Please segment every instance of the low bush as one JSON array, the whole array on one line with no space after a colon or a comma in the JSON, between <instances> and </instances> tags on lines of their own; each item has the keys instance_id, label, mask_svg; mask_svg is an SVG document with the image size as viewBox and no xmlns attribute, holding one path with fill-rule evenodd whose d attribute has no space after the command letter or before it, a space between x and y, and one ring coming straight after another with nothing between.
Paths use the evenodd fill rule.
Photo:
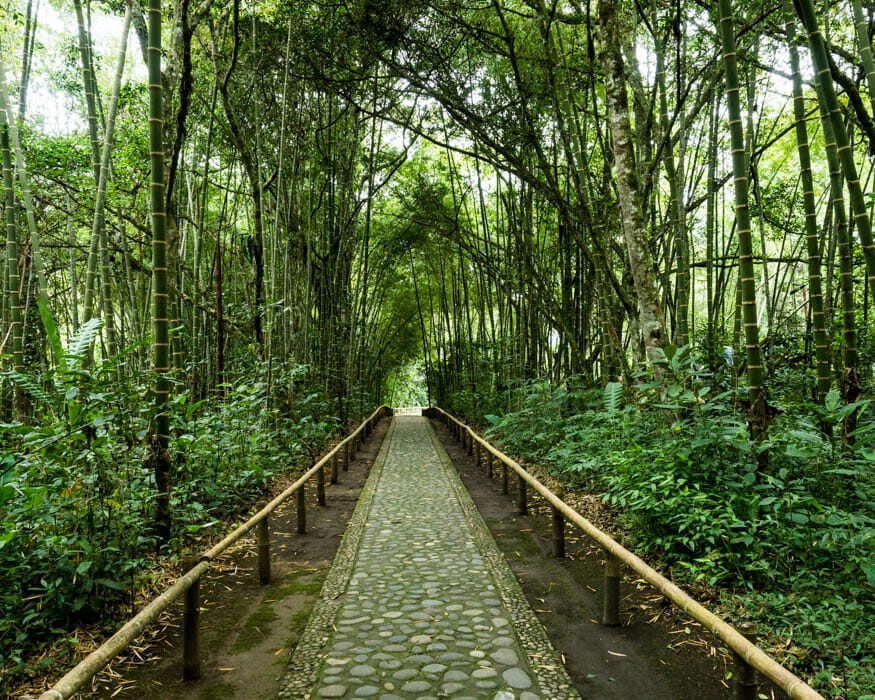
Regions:
<instances>
[{"instance_id":1,"label":"low bush","mask_svg":"<svg viewBox=\"0 0 875 700\"><path fill-rule=\"evenodd\" d=\"M154 479L144 462L148 404L144 383L130 376L119 382L119 369L124 358L92 367L85 363L84 343L73 343L61 370L42 378L14 377L29 392L34 414L40 418L32 425L0 424L0 572L0 695L6 694L23 674L37 671L47 658L32 666L27 657L39 644L69 632L77 623L101 620L111 625L120 613L129 613L142 577L154 561L157 544L152 533ZM316 391L301 390L301 382L284 382L280 373L279 386L299 386L296 394L287 396L283 410L267 406L264 381L242 377L228 385L223 400L191 401L186 393L176 394L171 406L173 471L172 509L174 520L173 540L164 551L177 552L210 526L233 517L266 487L271 478L310 459L338 426L328 402ZM294 366L286 372L298 375L307 372Z\"/></svg>"},{"instance_id":2,"label":"low bush","mask_svg":"<svg viewBox=\"0 0 875 700\"><path fill-rule=\"evenodd\" d=\"M755 619L775 635L789 641L787 651L797 672L812 678L822 691L850 698L874 690L871 673L875 635L871 623L875 616L875 430L872 405L867 401L843 407L837 392L831 392L823 407L803 403L783 406L771 426L767 441L757 445L750 440L739 394L703 368L691 352L684 347L666 361L661 380L640 384L626 397L620 384L610 384L603 392L575 391L533 383L521 410L488 417L491 432L509 451L545 466L571 484L597 491L615 510L629 534L631 547L663 563L673 578L695 589L697 595L721 597L724 606L742 617ZM859 421L851 443L842 441L841 423L854 410ZM763 451L768 455L767 467L761 466Z\"/></svg>"}]
</instances>

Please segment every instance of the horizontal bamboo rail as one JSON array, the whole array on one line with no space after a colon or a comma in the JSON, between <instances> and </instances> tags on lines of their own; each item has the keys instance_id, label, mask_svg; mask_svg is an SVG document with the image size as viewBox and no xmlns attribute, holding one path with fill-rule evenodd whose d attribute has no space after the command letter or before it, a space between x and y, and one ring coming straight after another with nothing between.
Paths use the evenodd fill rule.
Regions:
<instances>
[{"instance_id":1,"label":"horizontal bamboo rail","mask_svg":"<svg viewBox=\"0 0 875 700\"><path fill-rule=\"evenodd\" d=\"M618 590L620 563L627 566L675 605L719 637L743 663L761 673L794 700L825 700L820 694L750 641L744 634L697 602L681 589L574 510L514 460L496 448L461 421L439 407L430 407L426 415L440 417L469 451L472 441L501 462L503 466L517 472L520 485L527 484L540 494L558 513L598 543L606 553L608 562L606 579L614 578L616 589L607 584L605 600L607 608L609 594L613 598ZM503 492L507 492L505 475Z\"/></svg>"},{"instance_id":2,"label":"horizontal bamboo rail","mask_svg":"<svg viewBox=\"0 0 875 700\"><path fill-rule=\"evenodd\" d=\"M266 525L268 516L293 495L302 492L308 480L321 473L324 478L324 468L338 458L349 459L350 453L361 443L363 436L369 435L374 424L391 413L391 408L382 405L363 421L358 428L342 440L297 480L214 546L197 556L193 566L120 628L96 650L91 653L40 696L40 700L65 700L75 693L152 624L165 609L198 584L199 580L209 569L213 560L252 529L259 525L259 575L263 584L269 577L269 544ZM185 658L184 664L186 678L199 677L199 660ZM195 609L187 609L186 616L197 618L196 602ZM197 650L195 626L193 640L185 639L186 650L191 640ZM303 510L299 499L299 532L302 522Z\"/></svg>"}]
</instances>

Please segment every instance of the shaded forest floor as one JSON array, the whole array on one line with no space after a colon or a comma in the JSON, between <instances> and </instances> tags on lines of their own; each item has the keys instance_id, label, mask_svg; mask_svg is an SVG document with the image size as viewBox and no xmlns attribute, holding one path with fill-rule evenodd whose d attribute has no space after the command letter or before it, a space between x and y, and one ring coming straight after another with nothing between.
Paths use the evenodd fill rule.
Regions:
<instances>
[{"instance_id":1,"label":"shaded forest floor","mask_svg":"<svg viewBox=\"0 0 875 700\"><path fill-rule=\"evenodd\" d=\"M184 682L182 676L181 601L168 609L149 635L132 646L125 656L117 658L93 681L90 698L146 697L159 700L184 697L211 700L221 698L259 698L276 697L289 655L305 626L364 483L390 422L381 420L346 472L340 471L340 484L326 486L327 507L316 505L315 488L307 487L307 535L297 535L294 498L276 510L271 518L272 580L266 587L259 583L254 532L226 552L201 584L201 646L202 678L196 682ZM298 475L293 473L273 485L274 496L287 487Z\"/></svg>"},{"instance_id":2,"label":"shaded forest floor","mask_svg":"<svg viewBox=\"0 0 875 700\"><path fill-rule=\"evenodd\" d=\"M683 615L643 581L624 581L621 590L621 626L612 628L600 625L603 558L598 547L571 527L566 527L566 558L560 561L552 557L552 526L549 506L539 498L529 498L529 515L516 515L514 479L509 482L510 495L502 495L500 470L496 468L493 481L489 483L482 468L452 439L442 422L431 422L504 555L517 576L530 603L558 651L563 655L567 670L582 696L616 700L640 697L644 688L653 700L714 700L731 697L731 657L721 643L694 621ZM605 531L618 532L608 510L597 501L579 493L565 495L565 500ZM761 697L782 700L787 696L760 680ZM562 486L529 465L526 466L558 493Z\"/></svg>"},{"instance_id":3,"label":"shaded forest floor","mask_svg":"<svg viewBox=\"0 0 875 700\"><path fill-rule=\"evenodd\" d=\"M258 584L254 537L243 540L221 560L201 587L201 640L202 680L195 682L182 681L181 603L169 609L151 637L117 660L95 679L90 696L102 698L126 697L219 699L276 697L289 656L303 630L389 424L382 421L337 486L327 486L328 507L317 508L314 493L308 493L308 535L297 536L295 506L289 502L272 517L273 579L267 587ZM713 700L730 696L730 657L708 633L666 604L663 598L639 581L625 582L622 591L622 626L612 629L599 624L602 568L598 549L568 527L566 560L559 561L550 556L550 514L546 505L533 498L528 517L515 515L513 496L502 495L498 471L492 484L438 422L432 424L555 647L559 650L577 690L585 697L634 698L646 687L650 698ZM605 508L586 501L574 505L605 529L612 530ZM777 700L785 696L763 685L759 691ZM277 492L287 484L277 483Z\"/></svg>"}]
</instances>

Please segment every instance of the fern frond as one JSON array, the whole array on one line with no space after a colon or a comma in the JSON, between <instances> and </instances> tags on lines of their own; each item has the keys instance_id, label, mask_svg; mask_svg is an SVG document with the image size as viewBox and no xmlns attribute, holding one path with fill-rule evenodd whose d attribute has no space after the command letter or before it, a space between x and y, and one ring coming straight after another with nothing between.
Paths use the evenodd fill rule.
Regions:
<instances>
[{"instance_id":1,"label":"fern frond","mask_svg":"<svg viewBox=\"0 0 875 700\"><path fill-rule=\"evenodd\" d=\"M71 339L69 343L67 352L65 355L65 363L68 370L74 370L80 365L88 350L103 326L102 320L98 317L93 317L81 326Z\"/></svg>"},{"instance_id":2,"label":"fern frond","mask_svg":"<svg viewBox=\"0 0 875 700\"><path fill-rule=\"evenodd\" d=\"M618 382L610 382L605 386L603 399L606 412L610 415L616 414L620 409L623 397L623 385Z\"/></svg>"},{"instance_id":3,"label":"fern frond","mask_svg":"<svg viewBox=\"0 0 875 700\"><path fill-rule=\"evenodd\" d=\"M53 397L45 391L39 383L31 377L15 370L9 370L2 373L13 381L14 383L23 388L26 393L45 404L51 405L54 401Z\"/></svg>"}]
</instances>

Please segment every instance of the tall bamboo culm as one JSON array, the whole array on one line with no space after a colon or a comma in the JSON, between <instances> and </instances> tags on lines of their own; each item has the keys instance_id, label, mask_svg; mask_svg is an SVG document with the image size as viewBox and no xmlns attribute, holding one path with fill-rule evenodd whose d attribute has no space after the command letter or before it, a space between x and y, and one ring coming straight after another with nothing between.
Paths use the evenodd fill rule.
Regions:
<instances>
[{"instance_id":1,"label":"tall bamboo culm","mask_svg":"<svg viewBox=\"0 0 875 700\"><path fill-rule=\"evenodd\" d=\"M803 193L810 304L816 363L816 397L821 403L832 385L830 344L827 332L822 288L820 240L813 181L803 88L798 49L796 44L795 17L791 1L785 2L785 17L792 76L794 117Z\"/></svg>"},{"instance_id":2,"label":"tall bamboo culm","mask_svg":"<svg viewBox=\"0 0 875 700\"><path fill-rule=\"evenodd\" d=\"M7 300L12 346L12 364L14 371L23 372L23 323L20 293L20 277L18 267L18 238L15 211L15 202L12 159L5 104L0 104L0 154L2 154L2 170L6 235L7 283L8 287ZM16 381L13 391L13 404L15 416L18 420L24 420L27 413L24 394L21 386Z\"/></svg>"},{"instance_id":3,"label":"tall bamboo culm","mask_svg":"<svg viewBox=\"0 0 875 700\"><path fill-rule=\"evenodd\" d=\"M818 95L829 118L841 167L846 181L853 217L860 239L866 265L866 272L871 292L875 300L875 243L872 236L871 222L866 206L859 176L844 120L843 114L838 102L829 65L826 43L820 29L812 0L797 0L796 7L807 32L812 60L820 87Z\"/></svg>"},{"instance_id":4,"label":"tall bamboo culm","mask_svg":"<svg viewBox=\"0 0 875 700\"><path fill-rule=\"evenodd\" d=\"M740 92L737 64L737 53L731 5L731 0L718 0L719 28L722 44L733 170L736 224L738 243L739 274L742 317L746 353L751 429L754 440L759 441L764 437L768 424L764 383L764 369L760 351L753 255L753 241L750 221L748 183L749 164L741 115Z\"/></svg>"},{"instance_id":5,"label":"tall bamboo culm","mask_svg":"<svg viewBox=\"0 0 875 700\"><path fill-rule=\"evenodd\" d=\"M170 485L169 420L166 411L169 394L169 334L168 311L167 246L164 193L163 100L161 66L161 0L148 0L148 61L151 182L152 272L152 324L153 328L152 361L154 402L150 438L149 462L155 476L156 487L155 532L161 542L169 540L171 523L170 502Z\"/></svg>"}]
</instances>

